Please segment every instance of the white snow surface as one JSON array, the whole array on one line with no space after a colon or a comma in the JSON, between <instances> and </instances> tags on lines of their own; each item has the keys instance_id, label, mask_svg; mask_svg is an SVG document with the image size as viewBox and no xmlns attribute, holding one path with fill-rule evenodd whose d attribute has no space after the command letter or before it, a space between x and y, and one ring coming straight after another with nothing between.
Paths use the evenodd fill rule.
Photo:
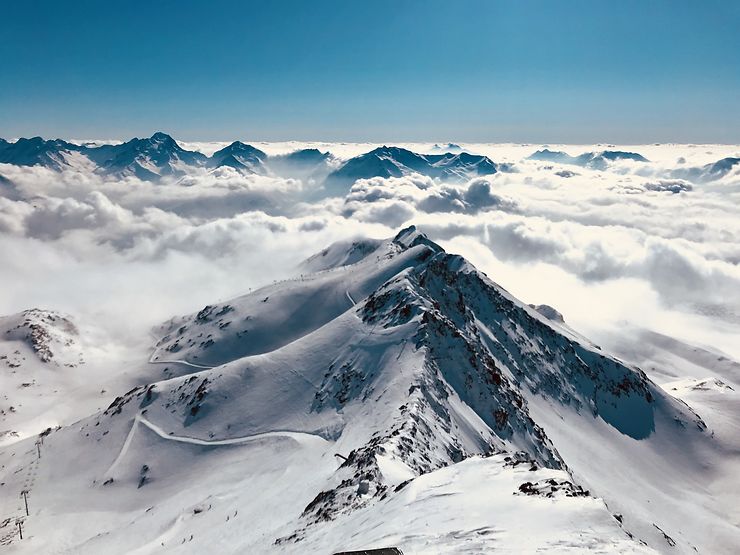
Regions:
<instances>
[{"instance_id":1,"label":"white snow surface","mask_svg":"<svg viewBox=\"0 0 740 555\"><path fill-rule=\"evenodd\" d=\"M734 553L740 542L737 475L740 470L740 415L736 363L726 359L717 367L695 349L656 339L671 356L649 353L659 385L626 360L638 360L639 349L616 358L507 293L461 257L448 254L412 227L383 242L358 239L332 246L301 264L302 275L168 321L155 331L156 345L132 364L128 378L137 384L103 411L90 410L75 423L58 417L59 428L29 438L29 430L41 431L41 409L8 422L24 431L0 446L0 542L8 553L329 553L397 545L404 553L563 552L642 553ZM3 318L3 351L26 358L21 369L48 385L54 373L72 371L80 358L68 320L41 314L54 357L44 362L27 333L12 335L27 315ZM53 386L33 406L54 406ZM700 366L705 371L694 379L683 371ZM16 520L23 521L24 540L18 540ZM3 372L3 391L15 378ZM20 492L27 491L29 516Z\"/></svg>"}]
</instances>

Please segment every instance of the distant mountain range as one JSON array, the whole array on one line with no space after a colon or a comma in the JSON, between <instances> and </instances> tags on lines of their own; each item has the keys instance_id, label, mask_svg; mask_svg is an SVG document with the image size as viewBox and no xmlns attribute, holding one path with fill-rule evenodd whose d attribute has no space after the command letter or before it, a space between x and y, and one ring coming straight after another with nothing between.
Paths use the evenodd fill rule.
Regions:
<instances>
[{"instance_id":1,"label":"distant mountain range","mask_svg":"<svg viewBox=\"0 0 740 555\"><path fill-rule=\"evenodd\" d=\"M497 164L486 156L467 153L456 144L434 145L434 154L423 154L395 146L383 146L341 162L329 153L310 148L279 155L269 155L256 147L237 141L215 152L209 157L200 152L184 149L169 135L159 131L148 138L135 138L123 143L110 145L76 144L59 139L47 140L40 137L22 138L12 143L0 138L0 163L22 166L41 166L57 171L77 167L93 167L96 173L117 178L134 177L148 181L185 175L194 168L209 170L228 167L249 175L260 175L299 179L325 185L322 194L343 196L358 179L402 177L415 174L447 181L466 181L475 177L491 175L501 171L511 171L508 164ZM574 156L545 148L532 153L527 159L561 164L574 165L594 170L606 170L611 162L628 160L648 164L648 159L638 153L614 150L587 152ZM709 182L720 179L734 170L740 159L729 157L698 167L677 168L669 172L669 177L698 182Z\"/></svg>"},{"instance_id":2,"label":"distant mountain range","mask_svg":"<svg viewBox=\"0 0 740 555\"><path fill-rule=\"evenodd\" d=\"M251 145L236 141L208 157L199 152L184 149L169 135L158 132L148 138L135 138L122 144L97 146L75 144L60 139L48 140L38 137L10 142L0 139L0 162L22 166L41 166L58 171L86 161L94 164L98 173L122 178L130 176L149 181L168 176L185 175L190 168L214 169L228 166L246 174L269 175L326 181L331 192L344 193L357 179L377 177L398 177L415 173L435 178L464 180L475 176L495 174L497 165L487 157L464 152L436 154L418 154L402 148L384 146L362 155L352 158L340 165L331 154L314 149L304 149L285 154L271 156ZM459 151L460 146L449 144L450 148Z\"/></svg>"},{"instance_id":3,"label":"distant mountain range","mask_svg":"<svg viewBox=\"0 0 740 555\"><path fill-rule=\"evenodd\" d=\"M606 170L610 162L629 160L642 163L649 163L648 159L638 153L612 150L606 150L598 152L587 152L574 157L562 151L553 151L545 148L537 151L527 158L531 160L544 161L560 164L575 165L594 170ZM711 163L696 167L676 168L667 173L673 178L678 178L701 183L714 181L722 178L731 172L736 165L740 164L740 158L734 157L727 157Z\"/></svg>"},{"instance_id":4,"label":"distant mountain range","mask_svg":"<svg viewBox=\"0 0 740 555\"><path fill-rule=\"evenodd\" d=\"M208 168L231 167L247 174L271 175L274 167L280 169L280 175L294 173L302 175L307 171L328 174L332 168L329 164L333 159L331 155L314 149L300 150L284 156L270 156L255 147L237 141L216 152L210 157L198 152L184 149L170 136L160 131L147 138L135 138L121 144L96 146L75 144L60 139L48 140L38 137L9 142L0 138L0 162L22 166L41 166L59 171L86 161L94 164L98 173L122 178L130 176L149 181L168 176L184 175L192 168Z\"/></svg>"},{"instance_id":5,"label":"distant mountain range","mask_svg":"<svg viewBox=\"0 0 740 555\"><path fill-rule=\"evenodd\" d=\"M577 156L571 156L564 152L560 151L552 151L548 149L543 149L537 151L528 157L532 160L546 161L563 164L576 165L593 169L602 170L606 169L609 162L624 160L630 160L638 162L648 162L650 161L638 153L619 151L613 151L607 150L599 152L587 152Z\"/></svg>"},{"instance_id":6,"label":"distant mountain range","mask_svg":"<svg viewBox=\"0 0 740 555\"><path fill-rule=\"evenodd\" d=\"M327 176L327 186L330 190L343 189L360 179L400 177L416 173L429 177L453 180L466 180L476 176L491 175L497 172L497 165L486 156L476 155L466 153L420 154L398 147L382 146L362 155L353 158Z\"/></svg>"},{"instance_id":7,"label":"distant mountain range","mask_svg":"<svg viewBox=\"0 0 740 555\"><path fill-rule=\"evenodd\" d=\"M147 181L154 181L164 177L185 175L193 168L215 169L227 166L245 174L267 175L308 180L327 185L323 192L333 195L344 195L356 180L377 177L398 177L413 174L419 174L434 178L463 181L478 176L497 173L497 165L487 157L462 152L458 145L446 145L459 152L446 152L442 154L419 154L403 148L383 146L365 154L352 158L341 164L329 153L310 148L272 156L253 146L237 141L215 152L209 157L199 152L184 149L169 135L158 132L148 138L135 138L122 144L108 145L79 145L59 139L48 140L38 137L9 142L0 138L0 162L22 166L41 166L58 171L71 167L92 163L99 174L121 178L132 176Z\"/></svg>"},{"instance_id":8,"label":"distant mountain range","mask_svg":"<svg viewBox=\"0 0 740 555\"><path fill-rule=\"evenodd\" d=\"M180 147L174 139L166 134L159 132L146 139L135 138L120 145L107 145L91 148L83 147L82 152L101 167L105 173L117 175L122 177L133 175L144 180L149 180L168 175L182 174L187 166L201 166L206 163L207 157L201 153L186 150Z\"/></svg>"},{"instance_id":9,"label":"distant mountain range","mask_svg":"<svg viewBox=\"0 0 740 555\"><path fill-rule=\"evenodd\" d=\"M39 137L28 138L21 138L14 142L9 142L0 138L0 163L7 163L22 166L34 166L39 165L58 170L68 165L73 154L82 151L86 148L59 139L51 140L45 140Z\"/></svg>"}]
</instances>

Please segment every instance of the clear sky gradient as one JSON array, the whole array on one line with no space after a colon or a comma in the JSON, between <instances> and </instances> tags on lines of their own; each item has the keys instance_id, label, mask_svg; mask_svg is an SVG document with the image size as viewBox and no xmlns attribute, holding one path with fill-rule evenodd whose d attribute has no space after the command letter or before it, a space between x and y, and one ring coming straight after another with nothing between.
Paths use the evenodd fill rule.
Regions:
<instances>
[{"instance_id":1,"label":"clear sky gradient","mask_svg":"<svg viewBox=\"0 0 740 555\"><path fill-rule=\"evenodd\" d=\"M2 2L0 18L0 137L38 136L71 138L127 138L164 130L184 140L267 140L527 142L717 142L740 143L740 2L735 0L547 1L418 0L338 1L38 1Z\"/></svg>"}]
</instances>

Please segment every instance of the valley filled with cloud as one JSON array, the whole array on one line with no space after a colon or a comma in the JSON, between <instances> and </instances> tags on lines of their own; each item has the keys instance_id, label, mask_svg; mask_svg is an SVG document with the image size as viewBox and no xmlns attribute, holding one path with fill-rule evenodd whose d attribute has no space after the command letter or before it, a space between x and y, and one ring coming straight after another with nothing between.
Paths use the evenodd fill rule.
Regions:
<instances>
[{"instance_id":1,"label":"valley filled with cloud","mask_svg":"<svg viewBox=\"0 0 740 555\"><path fill-rule=\"evenodd\" d=\"M0 244L5 259L0 272L8 290L0 310L9 313L37 306L64 311L122 344L143 340L136 334L176 314L190 312L216 298L227 298L273 281L295 277L299 262L335 240L366 236L384 238L413 223L450 251L463 255L523 301L554 305L576 329L598 340L609 341L613 329L648 328L740 356L734 337L740 329L740 147L720 145L460 145L400 144L396 158L407 152L436 156L448 150L484 156L495 164L495 173L475 176L468 173L417 173L387 152L380 155L403 169L389 173L364 165L357 175L333 184L331 174L380 145L269 143L253 145L265 153L267 162L258 168L238 165L184 166L172 172L142 177L133 172L104 173L84 155L74 152L52 166L0 164ZM182 143L183 148L211 155L226 144ZM583 156L607 151L639 154L644 160ZM290 165L290 152L310 152L315 159Z\"/></svg>"}]
</instances>

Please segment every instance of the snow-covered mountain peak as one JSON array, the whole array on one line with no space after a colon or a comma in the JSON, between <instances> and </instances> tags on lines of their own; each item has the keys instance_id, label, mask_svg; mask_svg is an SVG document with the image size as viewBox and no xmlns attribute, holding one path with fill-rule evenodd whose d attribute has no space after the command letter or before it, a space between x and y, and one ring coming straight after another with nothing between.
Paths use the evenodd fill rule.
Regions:
<instances>
[{"instance_id":1,"label":"snow-covered mountain peak","mask_svg":"<svg viewBox=\"0 0 740 555\"><path fill-rule=\"evenodd\" d=\"M132 175L144 180L154 180L166 176L183 174L188 167L195 167L203 165L207 158L201 153L183 149L171 136L161 132L156 132L149 138L135 138L119 145L104 145L94 148L85 149L85 154L99 166L99 171L106 174L123 177Z\"/></svg>"},{"instance_id":2,"label":"snow-covered mountain peak","mask_svg":"<svg viewBox=\"0 0 740 555\"><path fill-rule=\"evenodd\" d=\"M153 134L150 138L151 142L170 143L175 143L174 139L169 135L163 132L159 131Z\"/></svg>"},{"instance_id":3,"label":"snow-covered mountain peak","mask_svg":"<svg viewBox=\"0 0 740 555\"><path fill-rule=\"evenodd\" d=\"M444 250L439 245L430 240L424 233L417 229L416 225L412 225L400 231L392 240L393 244L400 246L404 249L408 249L420 245L425 245L435 252L441 252Z\"/></svg>"},{"instance_id":4,"label":"snow-covered mountain peak","mask_svg":"<svg viewBox=\"0 0 740 555\"><path fill-rule=\"evenodd\" d=\"M29 138L21 138L11 143L6 141L0 142L0 163L7 163L22 166L32 166L39 165L59 170L67 166L67 159L72 153L83 150L78 146L60 139L46 140L39 136Z\"/></svg>"},{"instance_id":5,"label":"snow-covered mountain peak","mask_svg":"<svg viewBox=\"0 0 740 555\"><path fill-rule=\"evenodd\" d=\"M253 173L262 174L266 173L266 169L263 165L268 156L262 151L250 145L235 140L233 143L215 152L209 159L208 164L211 167L218 167L227 166L246 173Z\"/></svg>"},{"instance_id":6,"label":"snow-covered mountain peak","mask_svg":"<svg viewBox=\"0 0 740 555\"><path fill-rule=\"evenodd\" d=\"M139 148L143 151L150 149L156 151L172 153L187 152L169 135L162 132L155 132L150 138L141 139L137 146Z\"/></svg>"},{"instance_id":7,"label":"snow-covered mountain peak","mask_svg":"<svg viewBox=\"0 0 740 555\"><path fill-rule=\"evenodd\" d=\"M338 241L308 258L299 265L299 269L304 272L318 272L342 267L360 263L372 254L376 255L376 260L391 257L400 252L421 244L425 244L436 252L442 250L440 246L429 240L427 236L418 230L416 226L412 225L400 231L391 239L383 240L366 238Z\"/></svg>"},{"instance_id":8,"label":"snow-covered mountain peak","mask_svg":"<svg viewBox=\"0 0 740 555\"><path fill-rule=\"evenodd\" d=\"M240 141L234 141L229 145L216 152L221 153L227 152L232 153L245 153L254 154L262 158L266 157L265 153L253 146L247 144Z\"/></svg>"},{"instance_id":9,"label":"snow-covered mountain peak","mask_svg":"<svg viewBox=\"0 0 740 555\"><path fill-rule=\"evenodd\" d=\"M431 148L432 152L457 153L462 152L462 147L455 143L449 143L443 144L435 143Z\"/></svg>"}]
</instances>

